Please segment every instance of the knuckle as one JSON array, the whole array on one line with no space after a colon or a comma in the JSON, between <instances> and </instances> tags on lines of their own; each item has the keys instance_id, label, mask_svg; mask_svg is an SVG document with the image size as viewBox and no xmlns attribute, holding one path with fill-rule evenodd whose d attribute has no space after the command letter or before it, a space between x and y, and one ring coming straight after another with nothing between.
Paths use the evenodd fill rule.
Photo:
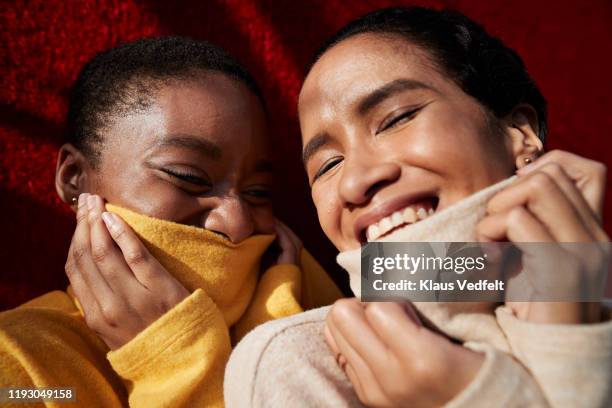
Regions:
<instances>
[{"instance_id":1,"label":"knuckle","mask_svg":"<svg viewBox=\"0 0 612 408\"><path fill-rule=\"evenodd\" d=\"M77 224L87 221L87 212L85 211L78 211L76 216L76 220Z\"/></svg>"},{"instance_id":2,"label":"knuckle","mask_svg":"<svg viewBox=\"0 0 612 408\"><path fill-rule=\"evenodd\" d=\"M565 173L561 165L556 162L551 162L547 164L543 167L547 169L549 173L555 176L561 176Z\"/></svg>"},{"instance_id":3,"label":"knuckle","mask_svg":"<svg viewBox=\"0 0 612 408\"><path fill-rule=\"evenodd\" d=\"M511 210L510 211L508 215L508 223L511 224L519 224L523 222L527 214L526 213L523 207L516 207Z\"/></svg>"},{"instance_id":4,"label":"knuckle","mask_svg":"<svg viewBox=\"0 0 612 408\"><path fill-rule=\"evenodd\" d=\"M102 326L101 321L98 314L90 311L90 312L85 313L84 318L86 325L90 328L94 330L99 330Z\"/></svg>"},{"instance_id":5,"label":"knuckle","mask_svg":"<svg viewBox=\"0 0 612 408\"><path fill-rule=\"evenodd\" d=\"M116 326L121 319L121 309L116 304L112 303L110 304L106 304L101 307L101 311L104 321L108 324L112 326Z\"/></svg>"},{"instance_id":6,"label":"knuckle","mask_svg":"<svg viewBox=\"0 0 612 408\"><path fill-rule=\"evenodd\" d=\"M330 318L336 322L342 321L348 318L353 314L355 306L356 305L354 299L350 298L345 298L339 300L335 302L330 311Z\"/></svg>"},{"instance_id":7,"label":"knuckle","mask_svg":"<svg viewBox=\"0 0 612 408\"><path fill-rule=\"evenodd\" d=\"M69 278L73 276L76 272L74 265L74 263L69 259L68 259L65 264L64 269Z\"/></svg>"},{"instance_id":8,"label":"knuckle","mask_svg":"<svg viewBox=\"0 0 612 408\"><path fill-rule=\"evenodd\" d=\"M134 248L125 253L125 258L128 264L133 265L137 265L141 264L145 262L147 258L145 251L144 252L142 248Z\"/></svg>"},{"instance_id":9,"label":"knuckle","mask_svg":"<svg viewBox=\"0 0 612 408\"><path fill-rule=\"evenodd\" d=\"M380 318L386 314L388 305L383 302L373 302L369 303L365 311L366 315L371 319L380 321Z\"/></svg>"},{"instance_id":10,"label":"knuckle","mask_svg":"<svg viewBox=\"0 0 612 408\"><path fill-rule=\"evenodd\" d=\"M93 246L92 247L91 254L93 259L96 263L104 261L107 257L109 253L110 249L105 243L98 243Z\"/></svg>"},{"instance_id":11,"label":"knuckle","mask_svg":"<svg viewBox=\"0 0 612 408\"><path fill-rule=\"evenodd\" d=\"M537 172L530 178L529 185L531 189L537 192L545 191L551 188L553 180L552 180L551 176L543 172Z\"/></svg>"},{"instance_id":12,"label":"knuckle","mask_svg":"<svg viewBox=\"0 0 612 408\"><path fill-rule=\"evenodd\" d=\"M74 261L75 265L81 263L84 259L86 257L89 255L89 247L85 245L76 245L72 253L72 257Z\"/></svg>"}]
</instances>

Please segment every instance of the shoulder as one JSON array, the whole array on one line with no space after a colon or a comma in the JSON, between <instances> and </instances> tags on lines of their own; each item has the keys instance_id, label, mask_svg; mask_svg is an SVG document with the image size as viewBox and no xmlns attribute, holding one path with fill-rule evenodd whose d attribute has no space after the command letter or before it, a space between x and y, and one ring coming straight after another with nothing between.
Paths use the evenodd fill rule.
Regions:
<instances>
[{"instance_id":1,"label":"shoulder","mask_svg":"<svg viewBox=\"0 0 612 408\"><path fill-rule=\"evenodd\" d=\"M336 362L324 339L323 331L326 317L330 307L327 306L261 325L247 335L235 348L227 365L224 382L226 406L231 407L248 406L252 407L267 406L275 407L288 406L300 407L305 406L360 406L350 383Z\"/></svg>"},{"instance_id":2,"label":"shoulder","mask_svg":"<svg viewBox=\"0 0 612 408\"><path fill-rule=\"evenodd\" d=\"M268 352L278 349L288 351L282 347L287 346L292 349L307 344L302 344L302 340L307 343L314 338L321 337L325 319L330 307L325 307L315 309L288 317L271 321L257 327L244 337L237 345L233 351L228 364L228 371L235 365L240 365L242 371L250 371L254 373L263 355Z\"/></svg>"}]
</instances>

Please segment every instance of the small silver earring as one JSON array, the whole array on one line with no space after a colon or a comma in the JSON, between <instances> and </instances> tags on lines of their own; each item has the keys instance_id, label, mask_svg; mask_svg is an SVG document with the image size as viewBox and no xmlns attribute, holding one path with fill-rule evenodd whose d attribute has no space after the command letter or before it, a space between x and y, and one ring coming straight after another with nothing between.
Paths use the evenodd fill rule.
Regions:
<instances>
[{"instance_id":1,"label":"small silver earring","mask_svg":"<svg viewBox=\"0 0 612 408\"><path fill-rule=\"evenodd\" d=\"M71 201L71 204L74 205L77 203L78 199L76 196L73 196L70 201Z\"/></svg>"},{"instance_id":2,"label":"small silver earring","mask_svg":"<svg viewBox=\"0 0 612 408\"><path fill-rule=\"evenodd\" d=\"M527 165L532 163L533 162L533 158L531 157L525 157L524 159L524 163Z\"/></svg>"}]
</instances>

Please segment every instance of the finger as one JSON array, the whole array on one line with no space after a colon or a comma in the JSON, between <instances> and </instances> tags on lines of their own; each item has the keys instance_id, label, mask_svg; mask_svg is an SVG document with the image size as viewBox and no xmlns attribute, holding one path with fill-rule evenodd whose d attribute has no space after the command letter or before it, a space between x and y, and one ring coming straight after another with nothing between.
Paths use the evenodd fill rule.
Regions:
<instances>
[{"instance_id":1,"label":"finger","mask_svg":"<svg viewBox=\"0 0 612 408\"><path fill-rule=\"evenodd\" d=\"M489 214L504 212L514 207L525 206L547 229L557 242L586 242L593 241L593 237L589 232L571 203L552 178L546 173L539 171L519 179L514 183L494 196L488 203L487 210Z\"/></svg>"},{"instance_id":2,"label":"finger","mask_svg":"<svg viewBox=\"0 0 612 408\"><path fill-rule=\"evenodd\" d=\"M71 242L65 267L65 271L75 296L81 306L84 315L91 315L99 312L99 306L92 292L88 286L81 272L73 261L74 239ZM82 194L80 195L77 209L84 205L86 206L86 194Z\"/></svg>"},{"instance_id":3,"label":"finger","mask_svg":"<svg viewBox=\"0 0 612 408\"><path fill-rule=\"evenodd\" d=\"M280 221L277 221L275 225L275 230L276 230L278 242L280 247L283 252L289 251L291 252L295 252L295 247L288 233Z\"/></svg>"},{"instance_id":4,"label":"finger","mask_svg":"<svg viewBox=\"0 0 612 408\"><path fill-rule=\"evenodd\" d=\"M600 219L602 215L606 181L606 167L602 163L592 160L565 151L555 150L547 153L528 166L517 171L517 174L524 175L531 173L550 163L556 163L562 167L569 177L577 186L582 193L590 207Z\"/></svg>"},{"instance_id":5,"label":"finger","mask_svg":"<svg viewBox=\"0 0 612 408\"><path fill-rule=\"evenodd\" d=\"M572 204L574 208L580 216L583 222L591 231L593 236L600 241L607 241L608 238L601 227L599 217L594 211L576 185L570 178L562 166L554 162L549 162L539 167L539 171L546 173L556 182L558 186Z\"/></svg>"},{"instance_id":6,"label":"finger","mask_svg":"<svg viewBox=\"0 0 612 408\"><path fill-rule=\"evenodd\" d=\"M297 249L300 249L303 245L301 240L286 224L279 220L277 220L277 221L280 226L285 232L293 244Z\"/></svg>"},{"instance_id":7,"label":"finger","mask_svg":"<svg viewBox=\"0 0 612 408\"><path fill-rule=\"evenodd\" d=\"M275 227L281 252L276 263L283 264L288 264L295 263L299 260L300 252L302 248L302 243L288 227L276 219Z\"/></svg>"},{"instance_id":8,"label":"finger","mask_svg":"<svg viewBox=\"0 0 612 408\"><path fill-rule=\"evenodd\" d=\"M332 351L334 355L338 356L336 355L339 353L339 349L332 336L328 326L329 325L325 324L324 329L324 337L328 345Z\"/></svg>"},{"instance_id":9,"label":"finger","mask_svg":"<svg viewBox=\"0 0 612 408\"><path fill-rule=\"evenodd\" d=\"M544 225L540 222L526 209L522 206L512 208L508 211L485 216L477 225L476 230L477 239L481 242L498 241L504 241L508 240L512 242L522 243L531 242L553 242L555 241Z\"/></svg>"},{"instance_id":10,"label":"finger","mask_svg":"<svg viewBox=\"0 0 612 408\"><path fill-rule=\"evenodd\" d=\"M346 359L346 364L344 364L345 371L355 388L361 401L368 403L384 400L384 394L377 379L368 365L364 360L353 348L344 336L338 329L333 319L328 315L328 327L341 356ZM363 328L356 328L354 335L360 335Z\"/></svg>"},{"instance_id":11,"label":"finger","mask_svg":"<svg viewBox=\"0 0 612 408\"><path fill-rule=\"evenodd\" d=\"M383 391L377 383L366 382L353 366L347 362L344 366L343 370L351 382L359 399L365 406L377 407L388 406L388 401Z\"/></svg>"},{"instance_id":12,"label":"finger","mask_svg":"<svg viewBox=\"0 0 612 408\"><path fill-rule=\"evenodd\" d=\"M373 371L378 372L383 372L389 368L386 361L388 352L383 343L372 329L366 319L364 308L358 300L353 299L341 299L334 304L328 315L328 319L330 330L333 334L332 328L341 334L343 338L358 355L362 359L366 361ZM332 337L336 340L336 335Z\"/></svg>"},{"instance_id":13,"label":"finger","mask_svg":"<svg viewBox=\"0 0 612 408\"><path fill-rule=\"evenodd\" d=\"M419 353L418 347L414 350L415 339L423 335L422 325L413 309L408 303L390 302L371 302L365 310L365 316L368 323L377 334L383 343L397 356L402 356L409 359L413 352Z\"/></svg>"},{"instance_id":14,"label":"finger","mask_svg":"<svg viewBox=\"0 0 612 408\"><path fill-rule=\"evenodd\" d=\"M71 251L69 255L71 261L78 270L89 288L94 298L102 308L105 300L111 299L114 295L112 290L100 273L92 258L90 240L90 233L88 219L90 205L93 204L92 197L89 193L86 197L83 197L83 203L77 208L77 224L71 245Z\"/></svg>"},{"instance_id":15,"label":"finger","mask_svg":"<svg viewBox=\"0 0 612 408\"><path fill-rule=\"evenodd\" d=\"M113 239L120 249L127 264L140 284L155 293L157 286L162 285L166 288L174 290L184 289L180 283L166 271L164 267L153 257L132 229L116 213L104 212L102 217Z\"/></svg>"},{"instance_id":16,"label":"finger","mask_svg":"<svg viewBox=\"0 0 612 408\"><path fill-rule=\"evenodd\" d=\"M138 296L139 292L146 291L146 288L140 284L125 261L123 255L112 239L105 224L102 219L101 215L104 209L104 204L102 199L98 196L94 196L95 201L93 207L89 212L88 222L89 222L92 257L98 269L115 294L120 296L128 303L129 299Z\"/></svg>"}]
</instances>

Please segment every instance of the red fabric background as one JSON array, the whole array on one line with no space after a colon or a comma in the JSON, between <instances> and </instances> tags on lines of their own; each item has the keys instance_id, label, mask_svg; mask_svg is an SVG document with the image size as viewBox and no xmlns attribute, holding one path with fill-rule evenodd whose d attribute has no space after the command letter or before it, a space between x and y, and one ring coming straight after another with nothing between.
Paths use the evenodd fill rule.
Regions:
<instances>
[{"instance_id":1,"label":"red fabric background","mask_svg":"<svg viewBox=\"0 0 612 408\"><path fill-rule=\"evenodd\" d=\"M295 103L305 65L313 51L331 34L350 19L379 7L398 3L387 1L345 1L335 0L285 1L251 1L223 0L169 2L140 0L84 1L5 1L0 3L0 76L3 80L0 92L0 309L11 307L48 290L66 287L63 266L73 226L72 216L56 197L53 185L56 149L61 143L68 88L85 61L97 52L127 40L158 34L180 34L213 41L239 57L255 75L268 98L276 144L282 153L280 167L286 169L281 175L278 214L304 238L306 244L341 281L345 277L334 267L333 250L320 231L311 203L299 157L300 144L295 112ZM519 51L550 104L550 147L567 149L612 165L610 79L612 57L608 50L612 34L612 4L607 0L579 1L510 1L480 2L443 0L417 2L425 5L456 8L478 21ZM608 192L606 209L607 231L612 232L612 194Z\"/></svg>"}]
</instances>

